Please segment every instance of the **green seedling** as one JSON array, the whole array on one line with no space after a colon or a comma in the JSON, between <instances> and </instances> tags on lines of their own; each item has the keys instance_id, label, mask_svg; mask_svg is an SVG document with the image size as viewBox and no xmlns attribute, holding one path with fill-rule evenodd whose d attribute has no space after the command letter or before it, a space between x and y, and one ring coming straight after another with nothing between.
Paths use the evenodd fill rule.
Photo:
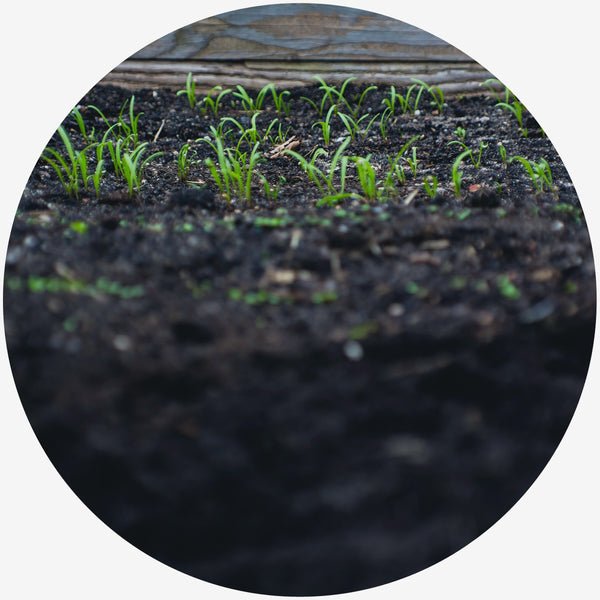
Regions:
<instances>
[{"instance_id":1,"label":"green seedling","mask_svg":"<svg viewBox=\"0 0 600 600\"><path fill-rule=\"evenodd\" d=\"M217 155L217 164L210 158L206 158L205 162L216 184L229 204L234 196L245 200L249 204L252 198L251 186L253 172L258 163L263 160L261 154L258 150L259 146L258 141L253 147L249 154L236 149L224 148L220 137L215 137L214 143L204 138L200 140L208 143Z\"/></svg>"},{"instance_id":2,"label":"green seedling","mask_svg":"<svg viewBox=\"0 0 600 600\"><path fill-rule=\"evenodd\" d=\"M364 129L361 129L361 122L370 117L369 113L357 119L352 116L339 112L337 114L342 121L352 140L354 140L357 133L364 139L373 124L379 116L379 113L372 117Z\"/></svg>"},{"instance_id":3,"label":"green seedling","mask_svg":"<svg viewBox=\"0 0 600 600\"><path fill-rule=\"evenodd\" d=\"M434 175L429 175L424 178L423 185L424 189L431 199L435 198L437 194L438 180Z\"/></svg>"},{"instance_id":4,"label":"green seedling","mask_svg":"<svg viewBox=\"0 0 600 600\"><path fill-rule=\"evenodd\" d=\"M90 149L94 148L96 144L91 144L79 151L75 150L72 141L64 128L60 125L57 130L65 148L66 155L64 156L56 150L50 147L46 147L40 158L45 160L54 170L57 174L62 185L69 197L79 198L79 185L80 177L86 190L90 180L88 173L88 162L87 153ZM98 187L103 165L99 165L96 170L98 181Z\"/></svg>"},{"instance_id":5,"label":"green seedling","mask_svg":"<svg viewBox=\"0 0 600 600\"><path fill-rule=\"evenodd\" d=\"M498 150L502 162L506 167L507 161L507 155L505 146L500 141L497 146Z\"/></svg>"},{"instance_id":6,"label":"green seedling","mask_svg":"<svg viewBox=\"0 0 600 600\"><path fill-rule=\"evenodd\" d=\"M506 110L510 111L515 117L517 121L522 134L525 139L528 135L527 127L526 129L523 125L523 112L525 108L523 104L519 100L515 100L511 103L503 102L499 102L494 106L499 106Z\"/></svg>"},{"instance_id":7,"label":"green seedling","mask_svg":"<svg viewBox=\"0 0 600 600\"><path fill-rule=\"evenodd\" d=\"M316 166L315 162L318 157L327 153L324 149L320 148L315 151L310 162L303 156L296 152L291 150L285 150L284 153L294 157L299 163L309 178L318 188L324 196L317 204L317 206L325 204L334 205L342 199L353 195L344 192L347 167L349 157L342 155L351 141L348 137L339 147L336 151L331 161L328 172L324 172ZM340 185L337 191L334 185L334 173L339 162L340 168Z\"/></svg>"},{"instance_id":8,"label":"green seedling","mask_svg":"<svg viewBox=\"0 0 600 600\"><path fill-rule=\"evenodd\" d=\"M380 131L383 141L387 140L387 127L389 120L393 114L393 110L389 107L384 110L381 116L380 123Z\"/></svg>"},{"instance_id":9,"label":"green seedling","mask_svg":"<svg viewBox=\"0 0 600 600\"><path fill-rule=\"evenodd\" d=\"M290 107L289 102L284 101L286 97L290 96L290 92L286 90L278 94L274 86L271 86L270 90L271 90L273 101L276 109L279 115L283 113L289 117L290 111Z\"/></svg>"},{"instance_id":10,"label":"green seedling","mask_svg":"<svg viewBox=\"0 0 600 600\"><path fill-rule=\"evenodd\" d=\"M119 114L118 121L113 125L110 124L107 118L99 108L93 105L87 107L96 111L111 131L116 127L117 131L116 136L117 140L122 139L127 140L129 146L131 143L135 149L139 143L139 136L138 125L140 117L143 113L134 114L134 102L135 96L132 95L124 104ZM125 110L128 109L129 123L124 119Z\"/></svg>"},{"instance_id":11,"label":"green seedling","mask_svg":"<svg viewBox=\"0 0 600 600\"><path fill-rule=\"evenodd\" d=\"M377 90L377 86L373 85L368 87L358 96L357 96L355 109L354 110L342 95L340 100L345 104L352 115L356 120L360 111L362 105L366 97L369 92Z\"/></svg>"},{"instance_id":12,"label":"green seedling","mask_svg":"<svg viewBox=\"0 0 600 600\"><path fill-rule=\"evenodd\" d=\"M249 115L261 111L266 94L274 88L273 84L268 84L259 91L256 98L252 98L244 88L240 85L236 86L237 91L233 92L233 96L239 98L244 109Z\"/></svg>"},{"instance_id":13,"label":"green seedling","mask_svg":"<svg viewBox=\"0 0 600 600\"><path fill-rule=\"evenodd\" d=\"M452 180L454 185L455 194L457 198L461 198L461 188L463 176L463 171L459 171L460 166L462 162L467 156L471 156L471 150L465 150L456 158L453 164L451 171Z\"/></svg>"},{"instance_id":14,"label":"green seedling","mask_svg":"<svg viewBox=\"0 0 600 600\"><path fill-rule=\"evenodd\" d=\"M162 155L162 152L156 152L142 160L142 155L145 153L148 146L148 142L144 142L131 151L125 150L120 154L118 159L119 163L119 168L127 184L127 189L129 193L129 197L133 199L133 194L134 190L139 192L142 182L144 170L149 162Z\"/></svg>"},{"instance_id":15,"label":"green seedling","mask_svg":"<svg viewBox=\"0 0 600 600\"><path fill-rule=\"evenodd\" d=\"M459 126L454 130L453 134L457 136L459 140L464 142L465 137L466 135L466 131L463 127Z\"/></svg>"},{"instance_id":16,"label":"green seedling","mask_svg":"<svg viewBox=\"0 0 600 600\"><path fill-rule=\"evenodd\" d=\"M327 115L324 121L317 122L312 125L311 129L317 126L321 127L323 139L324 139L324 144L328 146L330 142L331 128L330 122L335 106L331 106L328 111Z\"/></svg>"},{"instance_id":17,"label":"green seedling","mask_svg":"<svg viewBox=\"0 0 600 600\"><path fill-rule=\"evenodd\" d=\"M506 162L511 163L516 160L521 164L529 176L532 183L537 192L543 192L546 190L550 191L556 194L556 189L553 184L551 170L547 161L542 157L538 163L528 160L521 156L513 156Z\"/></svg>"},{"instance_id":18,"label":"green seedling","mask_svg":"<svg viewBox=\"0 0 600 600\"><path fill-rule=\"evenodd\" d=\"M509 104L511 101L516 99L514 95L501 81L496 78L490 78L479 84L486 87L491 91L491 92L498 103ZM504 97L502 98L496 91L495 87L500 87L504 88Z\"/></svg>"},{"instance_id":19,"label":"green seedling","mask_svg":"<svg viewBox=\"0 0 600 600\"><path fill-rule=\"evenodd\" d=\"M389 156L388 157L389 168L384 179L384 186L386 190L390 191L394 189L394 176L400 184L404 184L406 180L406 176L403 169L400 164L400 160L404 158L404 154L413 143L421 139L422 136L416 135L407 142L400 150L395 157Z\"/></svg>"},{"instance_id":20,"label":"green seedling","mask_svg":"<svg viewBox=\"0 0 600 600\"><path fill-rule=\"evenodd\" d=\"M518 288L515 286L507 275L499 275L496 280L496 284L497 288L501 295L508 299L512 300L516 300L520 298L521 294Z\"/></svg>"},{"instance_id":21,"label":"green seedling","mask_svg":"<svg viewBox=\"0 0 600 600\"><path fill-rule=\"evenodd\" d=\"M391 85L390 89L389 98L385 98L382 102L386 107L390 109L392 115L396 115L396 105L400 105L401 113L404 114L407 112L413 112L414 110L410 103L410 97L413 91L418 86L414 84L409 87L405 96L403 96L397 92L395 86Z\"/></svg>"},{"instance_id":22,"label":"green seedling","mask_svg":"<svg viewBox=\"0 0 600 600\"><path fill-rule=\"evenodd\" d=\"M189 72L186 79L186 85L184 89L178 90L176 94L177 96L184 95L187 97L188 102L191 109L194 109L198 103L195 94L196 83L193 80L191 71Z\"/></svg>"},{"instance_id":23,"label":"green seedling","mask_svg":"<svg viewBox=\"0 0 600 600\"><path fill-rule=\"evenodd\" d=\"M181 148L178 154L177 159L177 167L178 177L180 181L185 182L188 178L191 165L195 162L189 152L190 150L190 144L186 142Z\"/></svg>"},{"instance_id":24,"label":"green seedling","mask_svg":"<svg viewBox=\"0 0 600 600\"><path fill-rule=\"evenodd\" d=\"M260 113L254 113L251 119L251 123L250 127L246 128L239 122L233 118L229 117L226 117L221 120L220 125L229 122L239 129L242 134L238 143L238 148L244 139L246 139L250 148L256 144L264 144L267 140L272 129L278 121L278 118L273 119L267 128L265 134L260 134L257 128L256 121Z\"/></svg>"},{"instance_id":25,"label":"green seedling","mask_svg":"<svg viewBox=\"0 0 600 600\"><path fill-rule=\"evenodd\" d=\"M274 145L279 145L284 143L288 138L291 127L287 127L287 128L284 132L283 128L283 124L279 122L277 134L278 135L274 136L269 135L270 142Z\"/></svg>"},{"instance_id":26,"label":"green seedling","mask_svg":"<svg viewBox=\"0 0 600 600\"><path fill-rule=\"evenodd\" d=\"M427 91L432 98L432 104L436 105L441 115L443 111L444 101L444 95L441 89L437 86L432 86L421 80L416 78L412 78L410 79L420 86L414 105L415 110L418 106L419 100L424 90Z\"/></svg>"},{"instance_id":27,"label":"green seedling","mask_svg":"<svg viewBox=\"0 0 600 600\"><path fill-rule=\"evenodd\" d=\"M205 115L209 107L215 117L217 117L219 108L223 98L228 94L232 92L232 90L228 89L223 90L222 86L218 85L218 86L213 87L203 99L202 104L201 112ZM218 92L216 99L212 99L213 92Z\"/></svg>"},{"instance_id":28,"label":"green seedling","mask_svg":"<svg viewBox=\"0 0 600 600\"><path fill-rule=\"evenodd\" d=\"M376 179L376 173L370 162L371 155L369 155L365 158L355 157L349 159L355 163L355 165L358 177L362 190L364 198L370 202L377 200L381 200L385 190L381 185L382 181Z\"/></svg>"},{"instance_id":29,"label":"green seedling","mask_svg":"<svg viewBox=\"0 0 600 600\"><path fill-rule=\"evenodd\" d=\"M461 146L468 154L471 159L473 165L478 169L480 166L483 150L489 146L487 142L480 141L480 144L478 150L477 158L475 158L475 154L473 152L465 143L461 141L454 140L447 143L448 146L453 144L457 144Z\"/></svg>"},{"instance_id":30,"label":"green seedling","mask_svg":"<svg viewBox=\"0 0 600 600\"><path fill-rule=\"evenodd\" d=\"M405 159L408 163L411 169L414 178L415 177L416 177L418 161L417 160L417 148L413 146L412 151L412 156L411 158L407 158Z\"/></svg>"},{"instance_id":31,"label":"green seedling","mask_svg":"<svg viewBox=\"0 0 600 600\"><path fill-rule=\"evenodd\" d=\"M266 177L262 174L258 174L259 177L263 184L263 188L266 196L269 202L276 202L278 197L279 192L282 184L286 182L286 178L280 175L277 183L274 187L270 185Z\"/></svg>"},{"instance_id":32,"label":"green seedling","mask_svg":"<svg viewBox=\"0 0 600 600\"><path fill-rule=\"evenodd\" d=\"M85 122L77 106L71 110L71 115L75 120L86 143L91 144L95 141L95 128L92 128L91 132L88 132L86 128Z\"/></svg>"}]
</instances>

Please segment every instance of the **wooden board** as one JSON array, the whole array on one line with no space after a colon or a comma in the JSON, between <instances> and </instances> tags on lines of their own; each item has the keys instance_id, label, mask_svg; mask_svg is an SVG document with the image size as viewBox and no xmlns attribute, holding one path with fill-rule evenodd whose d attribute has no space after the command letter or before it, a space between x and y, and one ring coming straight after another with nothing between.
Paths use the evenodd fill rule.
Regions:
<instances>
[{"instance_id":1,"label":"wooden board","mask_svg":"<svg viewBox=\"0 0 600 600\"><path fill-rule=\"evenodd\" d=\"M257 60L270 59L292 61L325 60L358 60L471 61L469 57L438 38L420 29L394 19L360 10L324 5L296 4L273 4L229 12L191 24L157 40L134 55L133 59L182 60Z\"/></svg>"},{"instance_id":2,"label":"wooden board","mask_svg":"<svg viewBox=\"0 0 600 600\"><path fill-rule=\"evenodd\" d=\"M337 85L353 75L359 82L402 85L411 83L412 76L442 88L446 92L465 92L481 90L480 83L492 75L460 51L431 34L400 21L365 11L327 5L295 4L274 4L230 12L197 22L175 31L145 47L115 69L102 81L134 89L145 87L160 87L183 88L188 72L193 73L198 93L205 93L216 85L231 87L239 84L247 88L259 88L271 82L280 87L292 87L313 83L313 75L319 75L329 83Z\"/></svg>"},{"instance_id":3,"label":"wooden board","mask_svg":"<svg viewBox=\"0 0 600 600\"><path fill-rule=\"evenodd\" d=\"M392 62L327 62L313 61L297 62L263 61L192 62L188 61L138 61L131 60L123 63L101 81L133 89L163 87L174 89L184 89L188 72L193 72L197 93L206 93L217 84L232 88L239 84L249 89L262 87L272 82L279 88L287 88L314 83L313 76L318 75L331 84L340 84L349 77L356 77L359 82L379 84L410 85L412 76L421 79L432 85L438 85L445 93L482 91L481 83L492 75L476 63Z\"/></svg>"}]
</instances>

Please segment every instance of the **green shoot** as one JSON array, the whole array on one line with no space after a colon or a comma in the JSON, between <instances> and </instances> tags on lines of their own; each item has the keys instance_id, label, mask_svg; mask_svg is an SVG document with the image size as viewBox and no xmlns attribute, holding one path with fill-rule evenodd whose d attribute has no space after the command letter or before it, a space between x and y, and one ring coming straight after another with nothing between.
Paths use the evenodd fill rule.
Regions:
<instances>
[{"instance_id":1,"label":"green shoot","mask_svg":"<svg viewBox=\"0 0 600 600\"><path fill-rule=\"evenodd\" d=\"M77 107L72 109L71 114L75 120L86 143L90 144L94 142L95 136L95 130L93 127L91 132L89 134L87 131L83 117L81 113Z\"/></svg>"},{"instance_id":2,"label":"green shoot","mask_svg":"<svg viewBox=\"0 0 600 600\"><path fill-rule=\"evenodd\" d=\"M78 151L74 149L71 139L63 127L59 126L57 131L62 141L66 151L66 156L61 155L59 152L49 147L45 147L45 152L41 156L54 170L57 174L62 185L69 197L79 198L79 183L80 175L86 189L88 184L88 165L86 152L95 145L91 144L82 150Z\"/></svg>"},{"instance_id":3,"label":"green shoot","mask_svg":"<svg viewBox=\"0 0 600 600\"><path fill-rule=\"evenodd\" d=\"M188 102L191 109L194 109L198 103L195 95L195 91L196 83L192 79L192 74L190 71L187 76L185 89L178 90L176 94L177 96L184 95L187 97Z\"/></svg>"},{"instance_id":4,"label":"green shoot","mask_svg":"<svg viewBox=\"0 0 600 600\"><path fill-rule=\"evenodd\" d=\"M400 184L405 184L406 178L403 168L400 165L400 161L405 153L412 144L422 137L418 135L410 139L399 151L394 158L388 155L389 168L385 177L384 187L388 190L394 189L394 175Z\"/></svg>"},{"instance_id":5,"label":"green shoot","mask_svg":"<svg viewBox=\"0 0 600 600\"><path fill-rule=\"evenodd\" d=\"M423 186L426 192L432 200L437 196L438 179L434 175L428 175L423 182Z\"/></svg>"},{"instance_id":6,"label":"green shoot","mask_svg":"<svg viewBox=\"0 0 600 600\"><path fill-rule=\"evenodd\" d=\"M330 121L332 114L336 106L331 106L324 121L320 121L313 124L311 128L312 129L317 126L321 126L322 132L323 137L325 145L329 146L330 140L331 128Z\"/></svg>"},{"instance_id":7,"label":"green shoot","mask_svg":"<svg viewBox=\"0 0 600 600\"><path fill-rule=\"evenodd\" d=\"M299 163L309 178L319 189L324 196L316 205L328 204L331 205L337 203L339 200L352 195L344 192L348 157L343 155L343 153L351 141L348 137L339 147L335 153L331 161L328 172L324 172L316 166L315 161L320 156L328 153L321 148L314 152L310 163L305 157L294 151L285 149L284 153L294 157ZM340 166L340 183L339 190L336 190L333 182L335 170L339 162Z\"/></svg>"},{"instance_id":8,"label":"green shoot","mask_svg":"<svg viewBox=\"0 0 600 600\"><path fill-rule=\"evenodd\" d=\"M499 102L494 106L499 106L506 110L512 112L516 119L523 136L525 139L528 135L527 127L526 129L523 125L523 111L525 108L523 104L517 100L515 100L511 103Z\"/></svg>"},{"instance_id":9,"label":"green shoot","mask_svg":"<svg viewBox=\"0 0 600 600\"><path fill-rule=\"evenodd\" d=\"M289 117L290 109L289 102L286 102L284 98L290 95L290 91L284 91L278 94L274 86L271 86L271 90L274 104L279 115L284 114Z\"/></svg>"},{"instance_id":10,"label":"green shoot","mask_svg":"<svg viewBox=\"0 0 600 600\"><path fill-rule=\"evenodd\" d=\"M556 189L553 184L550 167L547 161L542 157L538 163L528 160L520 156L513 156L506 162L511 163L516 160L521 164L529 176L532 183L537 192L542 192L548 190L556 194Z\"/></svg>"},{"instance_id":11,"label":"green shoot","mask_svg":"<svg viewBox=\"0 0 600 600\"><path fill-rule=\"evenodd\" d=\"M256 113L261 111L266 94L274 88L273 84L268 84L259 91L256 98L252 98L244 88L240 85L236 85L237 92L233 92L234 96L240 99L242 106L247 113L250 114Z\"/></svg>"},{"instance_id":12,"label":"green shoot","mask_svg":"<svg viewBox=\"0 0 600 600\"><path fill-rule=\"evenodd\" d=\"M387 140L387 127L389 120L393 114L393 110L390 107L386 108L381 116L380 123L380 131L383 141Z\"/></svg>"},{"instance_id":13,"label":"green shoot","mask_svg":"<svg viewBox=\"0 0 600 600\"><path fill-rule=\"evenodd\" d=\"M352 157L351 159L355 164L360 184L363 192L363 196L369 201L374 201L382 197L384 189L381 185L381 181L376 181L376 174L374 169L370 162L371 155L369 155L365 158L357 157Z\"/></svg>"},{"instance_id":14,"label":"green shoot","mask_svg":"<svg viewBox=\"0 0 600 600\"><path fill-rule=\"evenodd\" d=\"M411 78L412 81L421 86L418 92L414 107L416 109L423 90L427 91L432 98L432 104L436 105L441 115L443 111L444 101L444 95L442 91L438 86L434 86L430 85L419 79L415 78Z\"/></svg>"},{"instance_id":15,"label":"green shoot","mask_svg":"<svg viewBox=\"0 0 600 600\"><path fill-rule=\"evenodd\" d=\"M457 136L459 140L464 141L466 135L466 131L462 126L458 126L453 133Z\"/></svg>"},{"instance_id":16,"label":"green shoot","mask_svg":"<svg viewBox=\"0 0 600 600\"><path fill-rule=\"evenodd\" d=\"M461 198L461 187L463 176L463 171L458 170L464 158L468 156L472 156L471 150L465 150L456 158L453 164L451 171L452 178L454 185L455 194L457 198Z\"/></svg>"},{"instance_id":17,"label":"green shoot","mask_svg":"<svg viewBox=\"0 0 600 600\"><path fill-rule=\"evenodd\" d=\"M210 107L211 110L216 118L218 114L219 107L224 96L232 92L230 89L223 90L222 86L219 85L212 88L209 92L206 97L203 98L202 103L205 108L201 109L202 113L206 114L207 110L206 106ZM213 92L218 92L216 99L213 100L212 96Z\"/></svg>"},{"instance_id":18,"label":"green shoot","mask_svg":"<svg viewBox=\"0 0 600 600\"><path fill-rule=\"evenodd\" d=\"M279 191L282 184L286 182L285 177L279 176L278 182L275 187L272 187L265 176L259 173L259 177L263 184L263 188L265 192L267 199L271 202L276 202L278 197Z\"/></svg>"},{"instance_id":19,"label":"green shoot","mask_svg":"<svg viewBox=\"0 0 600 600\"><path fill-rule=\"evenodd\" d=\"M467 153L470 157L473 165L478 169L480 166L483 150L488 147L489 144L486 142L480 141L477 157L476 159L473 152L465 143L461 141L454 140L446 144L448 145L457 144L461 146Z\"/></svg>"},{"instance_id":20,"label":"green shoot","mask_svg":"<svg viewBox=\"0 0 600 600\"><path fill-rule=\"evenodd\" d=\"M122 154L121 159L121 169L128 186L129 197L132 198L134 189L139 192L142 182L144 168L152 160L163 154L162 152L157 152L142 160L142 156L145 152L148 145L148 141L136 147L132 152L127 151Z\"/></svg>"},{"instance_id":21,"label":"green shoot","mask_svg":"<svg viewBox=\"0 0 600 600\"><path fill-rule=\"evenodd\" d=\"M379 113L372 117L364 130L360 126L361 122L370 117L370 115L366 114L357 119L352 116L341 113L337 113L339 117L342 121L352 140L354 140L357 133L364 139L373 124L379 116Z\"/></svg>"},{"instance_id":22,"label":"green shoot","mask_svg":"<svg viewBox=\"0 0 600 600\"><path fill-rule=\"evenodd\" d=\"M181 148L178 154L177 159L177 167L179 181L186 182L189 176L189 171L191 166L194 162L189 154L190 144L186 142Z\"/></svg>"},{"instance_id":23,"label":"green shoot","mask_svg":"<svg viewBox=\"0 0 600 600\"><path fill-rule=\"evenodd\" d=\"M417 168L417 148L413 146L412 151L412 158L407 158L405 159L408 163L411 169L414 178L415 176L416 178Z\"/></svg>"},{"instance_id":24,"label":"green shoot","mask_svg":"<svg viewBox=\"0 0 600 600\"><path fill-rule=\"evenodd\" d=\"M496 78L490 78L479 84L486 87L491 91L491 92L498 103L503 103L507 104L510 103L511 99L516 99L514 95L501 81ZM504 87L504 100L496 91L495 86L499 86Z\"/></svg>"}]
</instances>

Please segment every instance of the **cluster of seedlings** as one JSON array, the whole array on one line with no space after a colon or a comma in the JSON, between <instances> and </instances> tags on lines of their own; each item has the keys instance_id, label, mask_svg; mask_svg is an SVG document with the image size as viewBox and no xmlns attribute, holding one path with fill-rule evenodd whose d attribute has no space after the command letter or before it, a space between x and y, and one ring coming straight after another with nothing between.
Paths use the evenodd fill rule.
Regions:
<instances>
[{"instance_id":1,"label":"cluster of seedlings","mask_svg":"<svg viewBox=\"0 0 600 600\"><path fill-rule=\"evenodd\" d=\"M214 119L207 134L194 140L187 140L171 160L175 163L178 181L194 186L190 179L192 168L201 170L202 182L219 191L226 203L237 201L252 205L260 198L272 203L277 201L286 184L286 176L269 177L261 171L261 164L273 158L293 161L313 187L318 204L334 205L346 198L355 198L370 203L398 200L408 177L413 179L413 190L422 191L433 200L438 195L441 182L437 176L422 169L419 163L419 142L424 136L415 135L403 141L401 147L387 156L385 162L374 160L373 155L361 156L347 152L351 143L377 133L383 142L387 142L390 127L397 127L397 116L409 114L416 118L422 117L425 99L435 114L442 115L446 106L442 90L417 78L403 93L392 86L385 92L379 113L366 106L366 100L378 87L372 85L352 94L348 88L355 78L349 78L338 88L315 76L319 93L311 98L304 96L294 100L288 90L280 92L271 83L252 95L239 84L234 90L216 86L205 96L198 98L191 72L184 87L176 93L187 98L190 109L196 114ZM68 195L77 198L93 189L98 198L101 194L102 181L107 171L125 183L130 198L141 189L146 166L163 152L148 153L150 142L140 142L139 123L142 113L135 114L134 96L125 102L114 124L95 106L86 107L101 118L105 128L102 133L88 128L79 109L75 108L71 114L86 145L78 150L63 125L57 132L63 147L47 147L41 158L53 168ZM478 170L490 149L487 141L479 140L479 145L471 146L466 142L467 132L460 125L454 132L455 138L446 145L460 148L444 181L459 199L464 194L463 168L466 161ZM499 142L496 156L505 166L512 163L520 164L536 192L556 192L549 164L545 158L534 160L519 155L507 156L506 148ZM293 133L289 118L291 101L304 102L315 114L309 130L319 132L319 143L307 152ZM514 116L524 139L529 134L523 120L525 108L507 87L503 93L496 92L501 83L495 79L489 79L481 84L490 89L496 100L496 106ZM211 152L198 159L198 148L203 145ZM221 116L226 107L236 109L233 116ZM271 111L264 110L271 102Z\"/></svg>"}]
</instances>

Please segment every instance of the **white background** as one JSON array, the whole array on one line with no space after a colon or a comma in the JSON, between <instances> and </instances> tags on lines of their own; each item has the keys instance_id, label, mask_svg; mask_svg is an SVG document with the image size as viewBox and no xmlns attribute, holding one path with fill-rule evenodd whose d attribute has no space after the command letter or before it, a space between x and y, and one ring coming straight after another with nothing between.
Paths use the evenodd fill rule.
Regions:
<instances>
[{"instance_id":1,"label":"white background","mask_svg":"<svg viewBox=\"0 0 600 600\"><path fill-rule=\"evenodd\" d=\"M2 335L0 366L3 388L0 419L0 561L0 596L14 600L37 598L69 600L194 599L201 597L236 599L247 595L200 582L154 561L126 543L91 514L62 481L42 451L24 415L14 387ZM202 1L104 0L96 4L67 0L42 1L5 4L2 10L0 119L1 265L5 261L6 246L16 207L27 178L49 137L74 104L111 69L142 47L177 28L208 16L257 4L221 0L217 9ZM506 0L499 2L430 0L414 2L327 2L386 14L427 30L463 50L508 85L536 117L553 142L574 181L588 221L595 253L598 257L599 213L597 148L600 139L597 22L595 4L586 0L556 1ZM456 554L425 571L381 588L352 594L358 598L375 599L399 596L415 600L441 597L460 600L599 598L600 592L596 571L600 562L599 467L598 355L595 351L584 393L566 436L549 465L520 502L488 532Z\"/></svg>"}]
</instances>

